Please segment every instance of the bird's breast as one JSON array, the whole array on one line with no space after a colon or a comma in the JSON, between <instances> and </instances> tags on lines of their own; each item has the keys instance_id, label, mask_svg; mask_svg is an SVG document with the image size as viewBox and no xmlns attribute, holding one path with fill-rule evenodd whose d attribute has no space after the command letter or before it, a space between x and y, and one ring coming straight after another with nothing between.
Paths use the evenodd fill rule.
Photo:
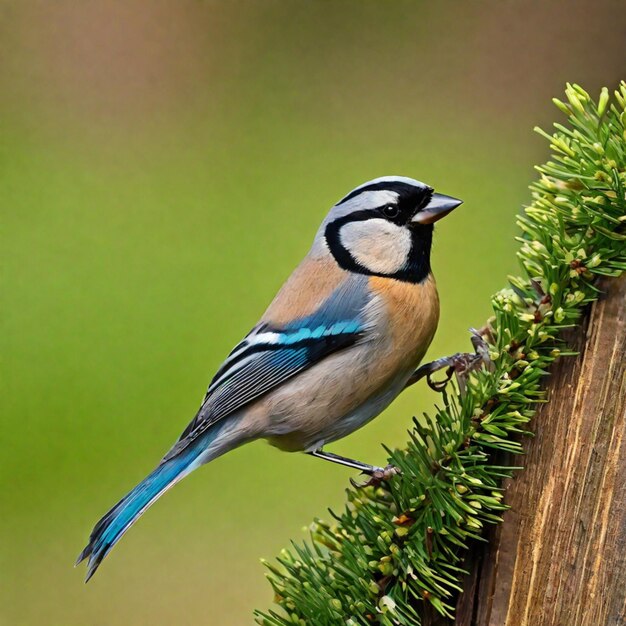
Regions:
<instances>
[{"instance_id":1,"label":"bird's breast","mask_svg":"<svg viewBox=\"0 0 626 626\"><path fill-rule=\"evenodd\" d=\"M416 366L424 356L434 336L439 318L439 300L434 278L431 273L423 282L416 284L383 277L370 277L369 282L372 293L372 326L383 338L379 350L381 367L390 371L399 371Z\"/></svg>"}]
</instances>

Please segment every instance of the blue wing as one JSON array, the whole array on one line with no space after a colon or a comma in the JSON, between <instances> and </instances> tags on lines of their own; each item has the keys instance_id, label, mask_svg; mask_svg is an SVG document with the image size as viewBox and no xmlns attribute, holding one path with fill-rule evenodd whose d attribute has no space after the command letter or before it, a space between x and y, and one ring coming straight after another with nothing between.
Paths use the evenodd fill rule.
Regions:
<instances>
[{"instance_id":1,"label":"blue wing","mask_svg":"<svg viewBox=\"0 0 626 626\"><path fill-rule=\"evenodd\" d=\"M367 276L347 279L312 315L297 319L279 328L264 324L257 325L230 354L213 379L198 413L182 434L179 440L164 458L164 462L175 456L213 424L240 409L331 354L355 344L366 333L363 310L370 298Z\"/></svg>"}]
</instances>

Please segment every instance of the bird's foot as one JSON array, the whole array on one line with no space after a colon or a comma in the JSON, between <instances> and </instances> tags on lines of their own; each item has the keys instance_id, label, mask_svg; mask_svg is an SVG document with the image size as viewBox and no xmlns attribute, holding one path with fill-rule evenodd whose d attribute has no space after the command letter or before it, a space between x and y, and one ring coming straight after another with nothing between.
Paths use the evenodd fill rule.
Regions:
<instances>
[{"instance_id":1,"label":"bird's foot","mask_svg":"<svg viewBox=\"0 0 626 626\"><path fill-rule=\"evenodd\" d=\"M478 331L471 328L472 336L471 340L475 350L475 353L459 353L446 357L441 358L421 366L413 373L407 384L409 386L425 377L430 388L438 392L443 392L454 374L457 379L461 392L464 393L467 379L470 373L479 369L483 365L489 369L492 365L489 353L488 345L484 338L488 330L482 329ZM445 368L445 377L441 380L434 380L431 375Z\"/></svg>"},{"instance_id":2,"label":"bird's foot","mask_svg":"<svg viewBox=\"0 0 626 626\"><path fill-rule=\"evenodd\" d=\"M396 466L389 464L385 468L377 467L373 467L371 471L366 471L362 472L369 475L369 479L361 483L356 482L354 479L350 478L350 481L353 486L358 489L370 486L377 486L384 482L389 480L394 476L400 474L401 470Z\"/></svg>"}]
</instances>

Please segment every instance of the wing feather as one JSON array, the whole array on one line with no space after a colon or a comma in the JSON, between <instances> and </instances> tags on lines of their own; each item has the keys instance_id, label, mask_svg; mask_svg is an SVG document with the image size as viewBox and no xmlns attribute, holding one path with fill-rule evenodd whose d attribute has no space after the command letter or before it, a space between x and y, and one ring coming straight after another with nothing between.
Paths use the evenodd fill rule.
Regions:
<instances>
[{"instance_id":1,"label":"wing feather","mask_svg":"<svg viewBox=\"0 0 626 626\"><path fill-rule=\"evenodd\" d=\"M233 350L213 379L198 413L182 434L179 440L163 459L165 461L175 456L191 442L213 424L240 409L335 352L352 346L363 337L366 331L363 319L363 309L371 297L366 278L357 277L346 281L328 297L315 313L277 328L264 324L259 325L240 343Z\"/></svg>"}]
</instances>

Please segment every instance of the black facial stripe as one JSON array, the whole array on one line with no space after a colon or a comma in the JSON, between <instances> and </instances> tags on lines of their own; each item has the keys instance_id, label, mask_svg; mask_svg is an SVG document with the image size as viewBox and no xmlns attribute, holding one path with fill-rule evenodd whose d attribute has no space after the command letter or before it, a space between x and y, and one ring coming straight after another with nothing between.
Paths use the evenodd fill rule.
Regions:
<instances>
[{"instance_id":1,"label":"black facial stripe","mask_svg":"<svg viewBox=\"0 0 626 626\"><path fill-rule=\"evenodd\" d=\"M341 243L340 234L341 227L348 223L355 221L362 221L373 218L382 218L378 209L354 212L331 222L326 226L325 237L328 247L339 266L346 270L360 274L394 278L406 282L419 283L426 279L430 272L430 254L433 228L432 224L426 225L417 225L411 228L412 245L408 260L404 267L394 274L385 274L371 271L359 263Z\"/></svg>"},{"instance_id":2,"label":"black facial stripe","mask_svg":"<svg viewBox=\"0 0 626 626\"><path fill-rule=\"evenodd\" d=\"M402 275L396 277L400 279L408 282L419 283L426 279L431 272L430 259L432 240L432 236L434 229L432 224L420 225L411 229L412 241L412 245L408 260L404 268L398 273Z\"/></svg>"},{"instance_id":3,"label":"black facial stripe","mask_svg":"<svg viewBox=\"0 0 626 626\"><path fill-rule=\"evenodd\" d=\"M325 238L328 246L336 261L343 269L367 275L371 275L370 271L355 260L341 242L340 237L340 230L342 226L348 223L356 221L365 221L372 218L380 218L379 210L363 210L355 212L329 223L325 230Z\"/></svg>"},{"instance_id":4,"label":"black facial stripe","mask_svg":"<svg viewBox=\"0 0 626 626\"><path fill-rule=\"evenodd\" d=\"M355 211L338 219L333 222L338 224L343 225L349 222L358 221L363 221L374 218L382 219L382 215L380 212L380 208L366 209Z\"/></svg>"},{"instance_id":5,"label":"black facial stripe","mask_svg":"<svg viewBox=\"0 0 626 626\"><path fill-rule=\"evenodd\" d=\"M419 187L408 183L388 181L389 182L381 181L356 189L343 198L336 206L338 206L358 196L363 193L373 191L389 191L397 193L400 201L406 198L413 198L415 201L422 197L425 199L430 197L433 191L429 186Z\"/></svg>"}]
</instances>

